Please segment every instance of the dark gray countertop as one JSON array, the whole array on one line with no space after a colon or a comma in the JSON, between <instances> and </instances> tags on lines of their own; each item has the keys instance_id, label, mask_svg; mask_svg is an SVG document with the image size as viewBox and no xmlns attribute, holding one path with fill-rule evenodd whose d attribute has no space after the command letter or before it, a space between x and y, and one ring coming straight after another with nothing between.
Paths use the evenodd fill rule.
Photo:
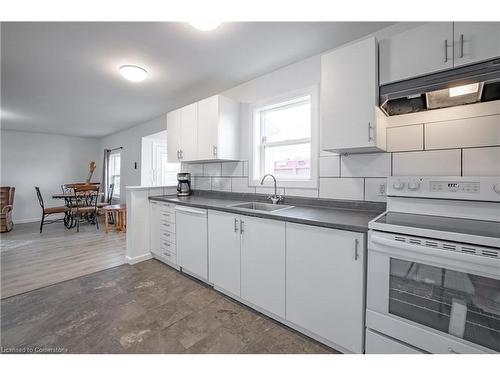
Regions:
<instances>
[{"instance_id":1,"label":"dark gray countertop","mask_svg":"<svg viewBox=\"0 0 500 375\"><path fill-rule=\"evenodd\" d=\"M385 210L385 204L353 201L349 202L327 201L307 199L293 199L287 198L285 204L295 206L291 208L272 212L259 211L230 207L236 204L253 201L263 201L262 196L251 196L240 194L203 193L185 197L178 197L174 195L155 196L148 198L152 200L169 202L181 205L241 214L251 216L330 228L346 230L364 233L368 231L368 222Z\"/></svg>"}]
</instances>

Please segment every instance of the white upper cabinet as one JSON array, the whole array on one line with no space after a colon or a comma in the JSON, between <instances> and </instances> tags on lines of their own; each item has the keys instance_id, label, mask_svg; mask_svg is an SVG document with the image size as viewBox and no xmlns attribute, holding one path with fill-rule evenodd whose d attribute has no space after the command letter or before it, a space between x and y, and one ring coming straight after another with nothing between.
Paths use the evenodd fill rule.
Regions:
<instances>
[{"instance_id":1,"label":"white upper cabinet","mask_svg":"<svg viewBox=\"0 0 500 375\"><path fill-rule=\"evenodd\" d=\"M181 109L167 113L167 158L168 162L175 162L180 161L181 139Z\"/></svg>"},{"instance_id":2,"label":"white upper cabinet","mask_svg":"<svg viewBox=\"0 0 500 375\"><path fill-rule=\"evenodd\" d=\"M491 58L500 56L500 22L454 22L454 65L457 66L472 63Z\"/></svg>"},{"instance_id":3,"label":"white upper cabinet","mask_svg":"<svg viewBox=\"0 0 500 375\"><path fill-rule=\"evenodd\" d=\"M380 69L380 83L384 84L427 74L500 56L500 22L430 22L379 41Z\"/></svg>"},{"instance_id":4,"label":"white upper cabinet","mask_svg":"<svg viewBox=\"0 0 500 375\"><path fill-rule=\"evenodd\" d=\"M181 148L180 153L181 157L181 161L192 161L197 160L197 143L198 139L197 135L198 119L198 103L194 103L181 108ZM168 128L167 130L167 139L168 137Z\"/></svg>"},{"instance_id":5,"label":"white upper cabinet","mask_svg":"<svg viewBox=\"0 0 500 375\"><path fill-rule=\"evenodd\" d=\"M431 22L408 30L385 39L379 40L380 68L380 83L383 84L426 74L453 67L453 22Z\"/></svg>"},{"instance_id":6,"label":"white upper cabinet","mask_svg":"<svg viewBox=\"0 0 500 375\"><path fill-rule=\"evenodd\" d=\"M198 135L197 154L197 158L201 160L208 159L215 159L217 155L218 130L219 116L219 96L213 96L198 102L198 114L199 118L198 125Z\"/></svg>"},{"instance_id":7,"label":"white upper cabinet","mask_svg":"<svg viewBox=\"0 0 500 375\"><path fill-rule=\"evenodd\" d=\"M321 140L322 150L336 152L361 152L378 151L380 147L376 141L376 108L378 104L378 90L377 43L375 38L372 37L335 50L322 56L321 67Z\"/></svg>"},{"instance_id":8,"label":"white upper cabinet","mask_svg":"<svg viewBox=\"0 0 500 375\"><path fill-rule=\"evenodd\" d=\"M171 112L167 114L167 135L169 160L192 161L225 160L239 160L239 112L240 104L236 101L222 96L216 95ZM170 139L169 133L173 135L173 139Z\"/></svg>"},{"instance_id":9,"label":"white upper cabinet","mask_svg":"<svg viewBox=\"0 0 500 375\"><path fill-rule=\"evenodd\" d=\"M198 160L237 160L239 157L238 149L239 137L239 103L227 97L217 95L198 102L198 152L197 156Z\"/></svg>"}]
</instances>

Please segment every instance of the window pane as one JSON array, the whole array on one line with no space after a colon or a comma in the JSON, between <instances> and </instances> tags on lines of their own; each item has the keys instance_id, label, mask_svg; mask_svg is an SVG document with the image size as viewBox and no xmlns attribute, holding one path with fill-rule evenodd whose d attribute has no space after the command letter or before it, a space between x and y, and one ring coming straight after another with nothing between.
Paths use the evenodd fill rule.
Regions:
<instances>
[{"instance_id":1,"label":"window pane","mask_svg":"<svg viewBox=\"0 0 500 375\"><path fill-rule=\"evenodd\" d=\"M263 132L267 142L274 142L307 138L311 138L311 109L310 98L308 97L303 101L267 110L261 112L261 119L263 126Z\"/></svg>"},{"instance_id":2,"label":"window pane","mask_svg":"<svg viewBox=\"0 0 500 375\"><path fill-rule=\"evenodd\" d=\"M311 179L311 144L309 143L302 144L268 147L265 148L265 174L271 173L278 179Z\"/></svg>"}]
</instances>

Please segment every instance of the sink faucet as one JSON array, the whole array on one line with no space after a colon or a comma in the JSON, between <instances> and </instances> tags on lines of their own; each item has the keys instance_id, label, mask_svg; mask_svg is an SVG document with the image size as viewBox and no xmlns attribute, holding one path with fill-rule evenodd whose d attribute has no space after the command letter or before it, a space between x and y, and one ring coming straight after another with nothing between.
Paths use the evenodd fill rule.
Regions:
<instances>
[{"instance_id":1,"label":"sink faucet","mask_svg":"<svg viewBox=\"0 0 500 375\"><path fill-rule=\"evenodd\" d=\"M277 195L277 182L275 176L271 174L268 174L264 175L260 183L262 186L267 176L272 177L272 178L274 182L274 195L270 195L266 198L271 200L273 204L278 204L281 200L282 202L283 198L281 195Z\"/></svg>"}]
</instances>

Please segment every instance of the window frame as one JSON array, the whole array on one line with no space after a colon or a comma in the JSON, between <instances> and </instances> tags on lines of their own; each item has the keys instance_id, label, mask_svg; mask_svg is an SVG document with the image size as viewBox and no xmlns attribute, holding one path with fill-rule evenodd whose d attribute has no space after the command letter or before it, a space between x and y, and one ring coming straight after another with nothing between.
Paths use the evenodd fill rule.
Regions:
<instances>
[{"instance_id":1,"label":"window frame","mask_svg":"<svg viewBox=\"0 0 500 375\"><path fill-rule=\"evenodd\" d=\"M115 176L119 176L120 178L120 189L118 189L114 188L112 198L119 199L120 199L121 195L121 177L122 155L121 150L111 151L110 155L108 169L108 176L110 183L114 183L114 181L113 177ZM111 174L111 162L112 158L117 157L113 155L119 155L120 161L120 167L119 174Z\"/></svg>"},{"instance_id":2,"label":"window frame","mask_svg":"<svg viewBox=\"0 0 500 375\"><path fill-rule=\"evenodd\" d=\"M303 89L296 90L251 104L249 109L250 119L249 129L250 131L249 186L256 187L261 186L260 181L263 175L265 168L265 147L305 144L310 142L311 146L311 174L309 179L288 179L276 177L278 187L303 188L318 189L319 139L319 88L317 84ZM274 108L278 108L295 105L301 102L305 96L310 96L311 116L311 137L292 140L269 142L263 141L263 126L262 116L263 112ZM268 179L264 182L264 186L273 186L273 183Z\"/></svg>"}]
</instances>

